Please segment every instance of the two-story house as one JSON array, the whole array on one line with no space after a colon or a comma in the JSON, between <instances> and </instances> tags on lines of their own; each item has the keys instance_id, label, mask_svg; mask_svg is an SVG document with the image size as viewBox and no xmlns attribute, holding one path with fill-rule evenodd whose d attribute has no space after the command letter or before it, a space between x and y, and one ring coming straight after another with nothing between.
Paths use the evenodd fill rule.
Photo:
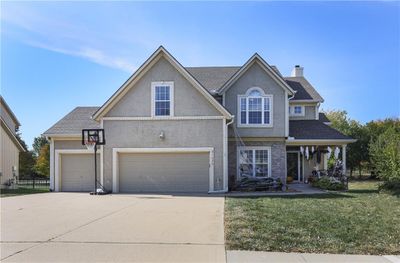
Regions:
<instances>
[{"instance_id":1,"label":"two-story house","mask_svg":"<svg viewBox=\"0 0 400 263\"><path fill-rule=\"evenodd\" d=\"M15 182L18 177L19 169L19 154L21 151L25 151L24 147L22 146L17 137L17 131L20 125L20 123L8 105L5 101L1 95L0 97L0 115L1 127L0 132L1 136L0 151L0 188L11 186L13 182Z\"/></svg>"},{"instance_id":2,"label":"two-story house","mask_svg":"<svg viewBox=\"0 0 400 263\"><path fill-rule=\"evenodd\" d=\"M303 75L303 68L296 66L291 77L283 77L276 67L269 65L256 53L242 67L184 67L164 48L160 46L144 63L101 107L77 107L43 134L50 139L51 187L54 191L93 191L94 170L93 153L81 144L81 130L85 128L103 128L106 136L106 144L98 148L98 162L99 180L106 190L117 192L187 192L210 193L225 192L243 176L266 177L279 177L285 182L288 175L298 182L304 182L312 170L326 167L327 149L335 149L340 146L345 155L346 145L354 140L329 127L327 118L318 111L323 99Z\"/></svg>"}]
</instances>

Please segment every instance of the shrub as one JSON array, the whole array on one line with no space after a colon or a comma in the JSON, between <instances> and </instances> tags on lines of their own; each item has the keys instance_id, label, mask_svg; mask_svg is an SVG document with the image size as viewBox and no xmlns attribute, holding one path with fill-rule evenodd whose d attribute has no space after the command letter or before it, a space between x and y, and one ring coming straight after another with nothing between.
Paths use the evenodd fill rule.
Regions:
<instances>
[{"instance_id":1,"label":"shrub","mask_svg":"<svg viewBox=\"0 0 400 263\"><path fill-rule=\"evenodd\" d=\"M332 177L324 176L320 177L322 178L316 179L311 182L313 187L316 187L321 189L337 191L339 190L343 190L345 189L345 185L343 183Z\"/></svg>"},{"instance_id":2,"label":"shrub","mask_svg":"<svg viewBox=\"0 0 400 263\"><path fill-rule=\"evenodd\" d=\"M393 128L388 128L385 132L381 134L370 144L370 148L371 160L374 166L377 173L378 177L384 181L382 187L392 191L399 192L400 190L400 133Z\"/></svg>"}]
</instances>

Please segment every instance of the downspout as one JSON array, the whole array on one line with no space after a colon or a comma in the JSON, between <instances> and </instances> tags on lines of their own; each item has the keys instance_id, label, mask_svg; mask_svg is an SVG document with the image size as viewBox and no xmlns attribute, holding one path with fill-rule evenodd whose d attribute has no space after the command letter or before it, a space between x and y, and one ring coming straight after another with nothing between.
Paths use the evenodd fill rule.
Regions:
<instances>
[{"instance_id":1,"label":"downspout","mask_svg":"<svg viewBox=\"0 0 400 263\"><path fill-rule=\"evenodd\" d=\"M287 128L287 136L286 140L288 140L290 137L289 131L290 115L290 111L289 113L290 106L289 101L294 98L296 91L288 98L288 105L287 105L285 110L287 111L287 124L286 122ZM286 142L285 145L285 173L283 185L283 191L286 191L287 189L287 159L286 146Z\"/></svg>"},{"instance_id":2,"label":"downspout","mask_svg":"<svg viewBox=\"0 0 400 263\"><path fill-rule=\"evenodd\" d=\"M322 103L318 102L316 108L316 117L315 115L316 120L319 120L319 108L321 104Z\"/></svg>"},{"instance_id":3,"label":"downspout","mask_svg":"<svg viewBox=\"0 0 400 263\"><path fill-rule=\"evenodd\" d=\"M229 181L228 166L229 168L228 161L228 138L228 127L234 122L235 116L232 116L232 118L229 122L225 123L224 132L224 150L223 148L224 154L224 185L223 190L224 192L228 192L229 190Z\"/></svg>"},{"instance_id":4,"label":"downspout","mask_svg":"<svg viewBox=\"0 0 400 263\"><path fill-rule=\"evenodd\" d=\"M288 126L288 131L289 131L289 123L290 114L289 109L285 109L287 112L287 121L286 125ZM290 108L290 106L289 101L294 98L294 97L296 93L296 90L288 99L288 107L286 108ZM289 139L290 138L289 133L289 132L288 132L287 136L288 135L286 139Z\"/></svg>"},{"instance_id":5,"label":"downspout","mask_svg":"<svg viewBox=\"0 0 400 263\"><path fill-rule=\"evenodd\" d=\"M234 122L235 117L233 114L231 121L225 124L228 126Z\"/></svg>"}]
</instances>

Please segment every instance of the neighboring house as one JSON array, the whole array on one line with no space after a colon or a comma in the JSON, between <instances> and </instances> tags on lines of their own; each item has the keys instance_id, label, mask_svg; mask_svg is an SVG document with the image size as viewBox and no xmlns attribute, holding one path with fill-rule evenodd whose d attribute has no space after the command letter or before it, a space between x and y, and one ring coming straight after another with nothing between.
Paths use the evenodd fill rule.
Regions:
<instances>
[{"instance_id":1,"label":"neighboring house","mask_svg":"<svg viewBox=\"0 0 400 263\"><path fill-rule=\"evenodd\" d=\"M105 188L114 192L195 192L206 193L224 192L243 176L280 177L285 183L287 175L294 177L295 181L302 182L311 174L312 169L326 167L326 160L322 159L318 167L315 162L316 156L307 161L300 153L300 146L323 150L328 146L340 146L345 152L346 144L355 141L325 124L330 121L318 111L323 99L303 76L303 68L296 66L291 77L283 77L276 67L269 65L256 53L242 67L184 67L161 46L101 107L77 107L43 134L51 140L51 188L57 191L92 191L94 178L93 155L81 143L81 130L85 128L105 128L106 144L98 150L98 166L100 181Z\"/></svg>"},{"instance_id":2,"label":"neighboring house","mask_svg":"<svg viewBox=\"0 0 400 263\"><path fill-rule=\"evenodd\" d=\"M24 148L20 143L17 137L16 133L20 125L18 120L5 101L2 96L0 96L1 112L0 111L1 127L1 142L0 146L1 150L0 173L0 188L11 186L13 182L15 182L18 177L19 171L19 153L26 150Z\"/></svg>"}]
</instances>

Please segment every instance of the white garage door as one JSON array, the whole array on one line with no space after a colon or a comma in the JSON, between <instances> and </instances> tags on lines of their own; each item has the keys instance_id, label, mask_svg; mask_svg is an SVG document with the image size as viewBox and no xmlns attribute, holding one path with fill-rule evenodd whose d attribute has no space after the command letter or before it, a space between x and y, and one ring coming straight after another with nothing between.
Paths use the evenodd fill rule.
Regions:
<instances>
[{"instance_id":1,"label":"white garage door","mask_svg":"<svg viewBox=\"0 0 400 263\"><path fill-rule=\"evenodd\" d=\"M196 192L207 193L209 189L209 153L119 153L119 188L120 192Z\"/></svg>"},{"instance_id":2,"label":"white garage door","mask_svg":"<svg viewBox=\"0 0 400 263\"><path fill-rule=\"evenodd\" d=\"M61 154L61 190L64 191L85 192L89 192L94 190L94 159L93 154ZM98 169L98 181L100 177L99 168ZM97 160L99 165L99 157Z\"/></svg>"}]
</instances>

